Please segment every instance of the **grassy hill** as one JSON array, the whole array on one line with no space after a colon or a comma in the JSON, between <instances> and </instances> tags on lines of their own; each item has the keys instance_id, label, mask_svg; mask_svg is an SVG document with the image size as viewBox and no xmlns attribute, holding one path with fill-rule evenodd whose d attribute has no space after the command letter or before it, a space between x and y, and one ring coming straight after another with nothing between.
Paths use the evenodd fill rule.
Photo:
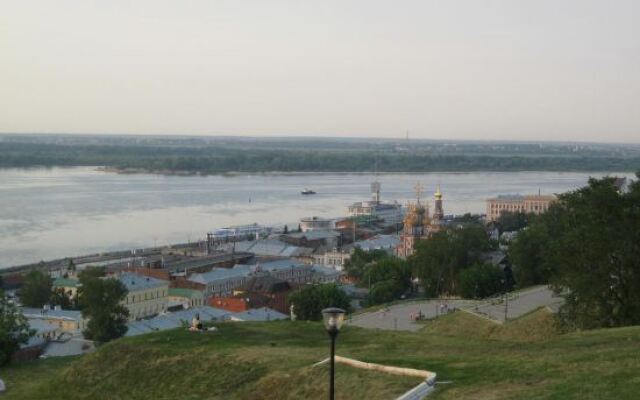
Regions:
<instances>
[{"instance_id":1,"label":"grassy hill","mask_svg":"<svg viewBox=\"0 0 640 400\"><path fill-rule=\"evenodd\" d=\"M275 399L325 399L329 369L325 366L311 368L312 364L326 357L328 352L328 340L320 323L278 321L266 323L220 323L218 333L204 334L176 330L117 340L100 348L96 353L79 358L51 359L0 369L0 376L9 384L6 399ZM438 373L438 380L451 382L440 384L430 399L634 399L640 391L640 327L604 330L558 335L548 314L541 310L502 326L460 312L441 318L415 333L367 330L346 326L338 339L337 354L366 361L397 366L431 370ZM337 365L337 399L392 399L419 383L419 379L358 370Z\"/></svg>"}]
</instances>

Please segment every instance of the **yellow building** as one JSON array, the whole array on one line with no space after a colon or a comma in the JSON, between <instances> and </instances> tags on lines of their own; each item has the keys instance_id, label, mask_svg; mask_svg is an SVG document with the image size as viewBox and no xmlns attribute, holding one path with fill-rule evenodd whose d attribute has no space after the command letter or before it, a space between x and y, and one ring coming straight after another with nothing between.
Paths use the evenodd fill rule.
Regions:
<instances>
[{"instance_id":1,"label":"yellow building","mask_svg":"<svg viewBox=\"0 0 640 400\"><path fill-rule=\"evenodd\" d=\"M130 273L123 273L117 277L125 286L128 290L128 294L122 303L129 311L129 320L135 320L150 317L166 311L167 307L169 290L169 282L167 281L145 276L138 275Z\"/></svg>"},{"instance_id":2,"label":"yellow building","mask_svg":"<svg viewBox=\"0 0 640 400\"><path fill-rule=\"evenodd\" d=\"M546 211L552 202L556 201L556 196L552 195L505 195L492 198L487 200L486 222L496 221L503 212L534 214L540 214Z\"/></svg>"},{"instance_id":3,"label":"yellow building","mask_svg":"<svg viewBox=\"0 0 640 400\"><path fill-rule=\"evenodd\" d=\"M51 309L47 307L41 309L24 307L20 310L28 321L35 320L51 325L61 332L77 333L86 328L86 321L82 316L80 311L72 310L63 310L58 307Z\"/></svg>"}]
</instances>

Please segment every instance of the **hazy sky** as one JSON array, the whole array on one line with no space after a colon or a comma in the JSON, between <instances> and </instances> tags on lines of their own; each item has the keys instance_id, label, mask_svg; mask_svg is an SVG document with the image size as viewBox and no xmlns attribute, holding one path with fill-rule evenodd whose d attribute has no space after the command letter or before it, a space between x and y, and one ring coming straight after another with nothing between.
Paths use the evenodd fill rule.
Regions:
<instances>
[{"instance_id":1,"label":"hazy sky","mask_svg":"<svg viewBox=\"0 0 640 400\"><path fill-rule=\"evenodd\" d=\"M35 132L254 135L403 136L407 128L413 138L621 141L640 142L640 1L532 0L466 1L232 0L226 1L0 0L0 132Z\"/></svg>"}]
</instances>

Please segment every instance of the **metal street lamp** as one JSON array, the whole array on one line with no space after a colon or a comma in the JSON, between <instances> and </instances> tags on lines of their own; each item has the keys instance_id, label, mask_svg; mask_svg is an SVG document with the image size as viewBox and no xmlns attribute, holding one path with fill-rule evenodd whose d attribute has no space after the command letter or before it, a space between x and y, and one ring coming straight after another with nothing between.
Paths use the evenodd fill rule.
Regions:
<instances>
[{"instance_id":1,"label":"metal street lamp","mask_svg":"<svg viewBox=\"0 0 640 400\"><path fill-rule=\"evenodd\" d=\"M327 308L322 311L323 319L325 327L331 339L330 364L330 376L329 399L334 400L334 382L335 360L334 362L335 354L335 341L339 331L344 321L345 311L339 308Z\"/></svg>"}]
</instances>

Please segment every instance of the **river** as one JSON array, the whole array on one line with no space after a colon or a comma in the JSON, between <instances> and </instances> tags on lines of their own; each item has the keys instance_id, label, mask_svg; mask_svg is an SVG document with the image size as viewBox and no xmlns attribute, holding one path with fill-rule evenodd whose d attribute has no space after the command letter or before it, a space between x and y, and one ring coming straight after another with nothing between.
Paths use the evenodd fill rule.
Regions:
<instances>
[{"instance_id":1,"label":"river","mask_svg":"<svg viewBox=\"0 0 640 400\"><path fill-rule=\"evenodd\" d=\"M292 174L213 176L173 176L142 174L120 174L103 172L94 167L73 167L75 168L0 169L0 268L68 256L197 240L203 238L208 230L235 224L256 223L297 226L298 218L314 215L332 217L345 215L349 203L370 198L370 183L376 179L382 184L382 200L396 200L402 203L415 197L414 185L419 181L424 188L424 195L430 200L437 184L441 185L446 213L484 213L486 199L499 194L530 193L559 193L585 185L589 176L601 177L606 173L543 172L502 172L394 174ZM306 186L318 192L312 196L303 196L299 193ZM630 173L612 174L631 177Z\"/></svg>"}]
</instances>

